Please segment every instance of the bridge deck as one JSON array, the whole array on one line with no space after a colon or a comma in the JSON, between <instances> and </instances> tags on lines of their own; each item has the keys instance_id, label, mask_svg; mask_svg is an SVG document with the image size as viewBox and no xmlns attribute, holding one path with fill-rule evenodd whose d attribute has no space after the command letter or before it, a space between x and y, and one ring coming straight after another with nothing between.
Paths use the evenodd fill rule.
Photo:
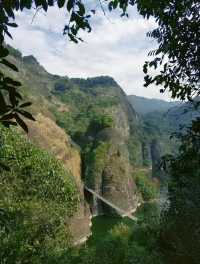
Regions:
<instances>
[{"instance_id":1,"label":"bridge deck","mask_svg":"<svg viewBox=\"0 0 200 264\"><path fill-rule=\"evenodd\" d=\"M102 201L109 206L117 211L119 214L120 215L123 217L127 217L135 221L137 221L137 218L133 216L131 212L127 212L124 210L120 208L116 205L106 199L97 193L93 190L89 188L86 186L84 186L85 190L86 190Z\"/></svg>"}]
</instances>

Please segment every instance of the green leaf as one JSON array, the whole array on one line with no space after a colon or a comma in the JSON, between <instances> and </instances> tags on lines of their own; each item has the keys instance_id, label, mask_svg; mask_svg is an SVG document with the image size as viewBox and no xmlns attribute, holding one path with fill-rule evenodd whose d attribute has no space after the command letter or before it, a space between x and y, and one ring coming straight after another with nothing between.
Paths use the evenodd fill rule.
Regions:
<instances>
[{"instance_id":1,"label":"green leaf","mask_svg":"<svg viewBox=\"0 0 200 264\"><path fill-rule=\"evenodd\" d=\"M33 115L28 112L23 110L22 110L18 110L19 113L25 117L33 121L35 121L35 118L32 116Z\"/></svg>"},{"instance_id":2,"label":"green leaf","mask_svg":"<svg viewBox=\"0 0 200 264\"><path fill-rule=\"evenodd\" d=\"M0 113L3 114L6 112L7 108L4 96L3 95L0 90Z\"/></svg>"},{"instance_id":3,"label":"green leaf","mask_svg":"<svg viewBox=\"0 0 200 264\"><path fill-rule=\"evenodd\" d=\"M83 4L80 2L78 2L79 12L78 12L80 16L83 16L85 13L85 9L84 4Z\"/></svg>"},{"instance_id":4,"label":"green leaf","mask_svg":"<svg viewBox=\"0 0 200 264\"><path fill-rule=\"evenodd\" d=\"M70 11L72 10L70 9L72 9L74 4L74 0L68 0L67 5L67 10Z\"/></svg>"},{"instance_id":5,"label":"green leaf","mask_svg":"<svg viewBox=\"0 0 200 264\"><path fill-rule=\"evenodd\" d=\"M4 121L0 121L3 125L3 126L8 127L11 125L13 126L17 126L17 123L13 121L9 120L2 120Z\"/></svg>"},{"instance_id":6,"label":"green leaf","mask_svg":"<svg viewBox=\"0 0 200 264\"><path fill-rule=\"evenodd\" d=\"M8 49L2 46L0 46L0 58L2 58L8 56L9 52Z\"/></svg>"},{"instance_id":7,"label":"green leaf","mask_svg":"<svg viewBox=\"0 0 200 264\"><path fill-rule=\"evenodd\" d=\"M65 0L58 0L57 3L59 8L62 8L64 6L65 2Z\"/></svg>"},{"instance_id":8,"label":"green leaf","mask_svg":"<svg viewBox=\"0 0 200 264\"><path fill-rule=\"evenodd\" d=\"M16 121L21 128L27 133L28 133L28 128L25 122L20 118L18 114L15 114L14 116Z\"/></svg>"},{"instance_id":9,"label":"green leaf","mask_svg":"<svg viewBox=\"0 0 200 264\"><path fill-rule=\"evenodd\" d=\"M8 26L16 28L17 27L19 26L15 23L7 23Z\"/></svg>"},{"instance_id":10,"label":"green leaf","mask_svg":"<svg viewBox=\"0 0 200 264\"><path fill-rule=\"evenodd\" d=\"M15 94L16 97L22 100L22 98L21 94L16 91Z\"/></svg>"},{"instance_id":11,"label":"green leaf","mask_svg":"<svg viewBox=\"0 0 200 264\"><path fill-rule=\"evenodd\" d=\"M9 113L4 115L0 118L1 123L2 121L6 121L14 118L14 114L13 113Z\"/></svg>"},{"instance_id":12,"label":"green leaf","mask_svg":"<svg viewBox=\"0 0 200 264\"><path fill-rule=\"evenodd\" d=\"M54 0L48 0L48 4L49 6L53 6L54 4Z\"/></svg>"},{"instance_id":13,"label":"green leaf","mask_svg":"<svg viewBox=\"0 0 200 264\"><path fill-rule=\"evenodd\" d=\"M4 29L4 31L7 35L8 37L12 39L12 36L7 29Z\"/></svg>"},{"instance_id":14,"label":"green leaf","mask_svg":"<svg viewBox=\"0 0 200 264\"><path fill-rule=\"evenodd\" d=\"M43 1L41 0L35 0L35 4L37 8L38 7L41 6Z\"/></svg>"},{"instance_id":15,"label":"green leaf","mask_svg":"<svg viewBox=\"0 0 200 264\"><path fill-rule=\"evenodd\" d=\"M18 72L18 68L13 64L8 61L9 60L4 59L3 58L0 62L1 63L10 68L14 71Z\"/></svg>"},{"instance_id":16,"label":"green leaf","mask_svg":"<svg viewBox=\"0 0 200 264\"><path fill-rule=\"evenodd\" d=\"M9 4L6 5L5 3L4 6L6 12L8 16L13 18L14 19L15 18L14 13L12 9Z\"/></svg>"},{"instance_id":17,"label":"green leaf","mask_svg":"<svg viewBox=\"0 0 200 264\"><path fill-rule=\"evenodd\" d=\"M9 90L9 98L12 105L14 108L17 104L17 100L15 99L17 99L15 95L15 91L16 91L14 87L10 87Z\"/></svg>"},{"instance_id":18,"label":"green leaf","mask_svg":"<svg viewBox=\"0 0 200 264\"><path fill-rule=\"evenodd\" d=\"M21 86L21 83L12 79L13 78L7 77L4 79L5 82L14 86Z\"/></svg>"},{"instance_id":19,"label":"green leaf","mask_svg":"<svg viewBox=\"0 0 200 264\"><path fill-rule=\"evenodd\" d=\"M21 108L27 107L32 105L32 103L31 102L28 102L21 104L20 107Z\"/></svg>"},{"instance_id":20,"label":"green leaf","mask_svg":"<svg viewBox=\"0 0 200 264\"><path fill-rule=\"evenodd\" d=\"M22 11L24 7L25 8L30 9L32 5L32 0L21 0L20 3L20 8Z\"/></svg>"},{"instance_id":21,"label":"green leaf","mask_svg":"<svg viewBox=\"0 0 200 264\"><path fill-rule=\"evenodd\" d=\"M48 9L48 3L45 1L47 0L43 0L42 2L42 6L45 11L49 10Z\"/></svg>"}]
</instances>

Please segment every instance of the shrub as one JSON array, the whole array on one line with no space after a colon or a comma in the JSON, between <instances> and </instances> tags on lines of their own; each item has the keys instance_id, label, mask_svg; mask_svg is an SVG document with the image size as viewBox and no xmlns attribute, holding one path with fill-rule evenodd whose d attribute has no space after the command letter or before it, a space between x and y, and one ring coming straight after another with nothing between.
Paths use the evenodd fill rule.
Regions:
<instances>
[{"instance_id":1,"label":"shrub","mask_svg":"<svg viewBox=\"0 0 200 264\"><path fill-rule=\"evenodd\" d=\"M139 192L140 192L144 201L146 201L151 200L156 198L158 194L158 189L156 185L145 172L139 171L134 174L134 179Z\"/></svg>"},{"instance_id":2,"label":"shrub","mask_svg":"<svg viewBox=\"0 0 200 264\"><path fill-rule=\"evenodd\" d=\"M41 150L29 142L19 134L8 129L0 129L1 140L0 155L2 162L9 167L9 172L1 169L0 174L0 258L3 263L43 263L59 254L69 246L70 240L70 235L66 224L66 218L70 216L75 212L78 200L76 187L72 177L65 171L60 163L52 156L46 152Z\"/></svg>"}]
</instances>

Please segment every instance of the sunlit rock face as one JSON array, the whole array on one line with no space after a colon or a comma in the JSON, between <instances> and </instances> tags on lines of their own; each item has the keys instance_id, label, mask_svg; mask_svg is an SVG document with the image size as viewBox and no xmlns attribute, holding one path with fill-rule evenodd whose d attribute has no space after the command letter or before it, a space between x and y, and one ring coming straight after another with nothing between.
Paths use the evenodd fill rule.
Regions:
<instances>
[{"instance_id":1,"label":"sunlit rock face","mask_svg":"<svg viewBox=\"0 0 200 264\"><path fill-rule=\"evenodd\" d=\"M89 165L87 173L87 177L86 182L87 186L94 190L98 194L100 195L109 202L126 212L132 211L136 207L138 199L136 192L136 187L133 181L131 174L131 167L129 159L129 153L125 142L125 138L115 129L111 128L107 128L100 132L97 136L96 141L97 141L96 146L93 151L94 158ZM112 214L116 213L116 209L111 206L107 205L99 199L93 197L90 201L92 211L94 215L105 214Z\"/></svg>"},{"instance_id":2,"label":"sunlit rock face","mask_svg":"<svg viewBox=\"0 0 200 264\"><path fill-rule=\"evenodd\" d=\"M107 163L106 163L102 173L102 195L107 199L120 208L127 212L133 210L137 203L136 187L133 181L131 174L131 168L129 159L129 155L127 147L124 141L120 140L120 136L114 139L111 139L112 143L108 149L107 158ZM107 206L103 206L104 213L108 213L112 212L111 208Z\"/></svg>"},{"instance_id":3,"label":"sunlit rock face","mask_svg":"<svg viewBox=\"0 0 200 264\"><path fill-rule=\"evenodd\" d=\"M126 95L118 84L111 78L107 76L103 76L85 79L71 79L66 76L62 77L48 73L32 56L24 57L15 50L11 49L11 61L17 65L19 69L19 75L16 76L9 72L10 76L19 79L23 84L21 91L25 98L33 103L30 109L37 120L36 122L29 122L29 138L41 147L52 153L61 161L67 170L71 172L75 179L79 190L80 201L77 213L74 217L68 220L69 225L75 238L80 240L89 234L90 216L88 208L83 191L83 182L91 187L108 200L124 210L128 211L135 207L137 201L136 188L132 178L131 166L134 165L138 166L143 164L142 147L142 143L140 139L141 129L139 117L131 106L127 99ZM110 116L113 121L113 126L95 131L90 135L91 141L88 142L88 128L93 120L100 116ZM114 210L93 197L89 203L93 214L112 214ZM86 148L90 149L85 165L81 159ZM75 147L79 144L79 148ZM77 224L81 221L81 225Z\"/></svg>"},{"instance_id":4,"label":"sunlit rock face","mask_svg":"<svg viewBox=\"0 0 200 264\"><path fill-rule=\"evenodd\" d=\"M79 151L74 145L70 138L54 121L49 118L42 115L43 114L37 114L35 122L28 122L29 130L28 136L30 139L32 141L42 148L53 154L57 159L61 160L64 166L71 174L75 179L79 192L79 203L75 215L66 220L70 231L72 236L72 242L76 243L78 241L90 235L90 213L89 208L84 198L83 185L81 178L81 160Z\"/></svg>"}]
</instances>

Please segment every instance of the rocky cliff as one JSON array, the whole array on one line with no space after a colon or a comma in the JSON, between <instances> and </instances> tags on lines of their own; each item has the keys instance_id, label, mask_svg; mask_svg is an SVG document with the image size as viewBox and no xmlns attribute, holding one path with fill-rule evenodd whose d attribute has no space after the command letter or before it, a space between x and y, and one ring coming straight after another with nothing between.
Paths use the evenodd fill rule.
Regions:
<instances>
[{"instance_id":1,"label":"rocky cliff","mask_svg":"<svg viewBox=\"0 0 200 264\"><path fill-rule=\"evenodd\" d=\"M33 102L31 109L37 120L35 123L29 123L29 138L39 146L53 153L56 157L62 161L66 169L72 173L76 180L79 190L80 201L78 210L75 216L68 220L73 234L77 241L90 234L89 233L90 214L87 203L85 200L83 190L83 184L87 185L103 196L123 209L129 211L135 208L137 201L137 190L132 178L132 167L143 165L142 144L142 132L139 117L129 103L125 94L119 85L111 78L106 76L84 79L72 79L49 74L37 61L33 56L28 56L24 57L17 51L11 48L11 60L19 67L19 74L15 75L10 71L8 74L20 80L23 84L22 92L25 97ZM110 214L115 212L101 203L94 200L90 201L90 206L93 214Z\"/></svg>"},{"instance_id":2,"label":"rocky cliff","mask_svg":"<svg viewBox=\"0 0 200 264\"><path fill-rule=\"evenodd\" d=\"M132 211L136 206L137 202L136 187L132 178L132 165L130 160L130 156L137 156L141 147L139 139L139 121L136 113L127 100L126 95L115 81L111 77L104 76L84 80L82 79L71 79L79 87L84 99L84 94L86 94L85 104L89 103L90 117L86 112L87 108L82 110L82 114L89 118L84 138L85 142L81 144L84 151L84 173L85 184L99 194L125 211ZM114 213L113 210L95 198L89 200L93 215ZM135 140L139 145L135 148L128 148L130 140ZM83 118L78 113L76 120ZM138 147L139 151L134 151Z\"/></svg>"},{"instance_id":3,"label":"rocky cliff","mask_svg":"<svg viewBox=\"0 0 200 264\"><path fill-rule=\"evenodd\" d=\"M84 191L83 184L81 178L81 160L80 151L73 143L68 135L51 119L39 113L35 117L37 121L35 122L28 122L29 131L28 136L33 142L43 149L47 150L53 154L54 154L57 159L62 161L65 168L74 176L79 192L79 202L78 207L75 214L70 218L66 219L72 236L72 240L75 244L82 239L90 235L90 214L89 207L84 198Z\"/></svg>"}]
</instances>

